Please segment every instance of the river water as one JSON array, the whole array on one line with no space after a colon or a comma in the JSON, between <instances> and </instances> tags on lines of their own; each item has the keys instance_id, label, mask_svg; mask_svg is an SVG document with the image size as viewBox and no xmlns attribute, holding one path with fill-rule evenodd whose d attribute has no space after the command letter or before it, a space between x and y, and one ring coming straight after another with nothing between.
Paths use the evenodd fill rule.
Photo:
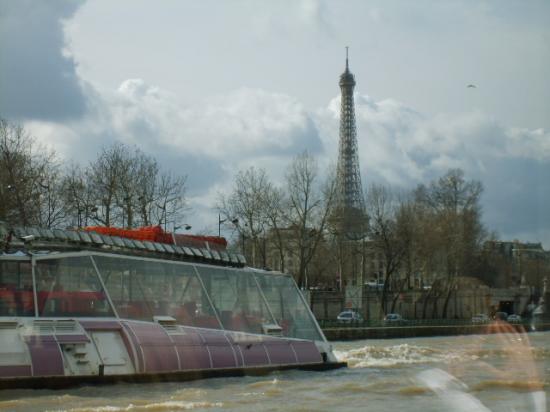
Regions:
<instances>
[{"instance_id":1,"label":"river water","mask_svg":"<svg viewBox=\"0 0 550 412\"><path fill-rule=\"evenodd\" d=\"M550 332L536 332L528 334L506 333L495 335L484 335L342 342L333 342L337 357L350 363L348 368L327 372L286 371L260 377L222 378L191 382L135 384L83 387L60 391L46 390L14 390L0 392L0 410L15 411L68 411L77 412L100 411L220 411L423 411L550 411Z\"/></svg>"}]
</instances>

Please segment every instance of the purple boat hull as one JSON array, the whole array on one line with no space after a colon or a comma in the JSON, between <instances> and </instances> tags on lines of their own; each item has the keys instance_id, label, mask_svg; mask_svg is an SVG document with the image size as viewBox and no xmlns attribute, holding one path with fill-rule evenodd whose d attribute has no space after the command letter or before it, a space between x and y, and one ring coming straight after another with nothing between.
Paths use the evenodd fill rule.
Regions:
<instances>
[{"instance_id":1,"label":"purple boat hull","mask_svg":"<svg viewBox=\"0 0 550 412\"><path fill-rule=\"evenodd\" d=\"M20 352L28 354L28 364L0 365L0 388L27 387L63 387L75 384L120 381L137 381L177 379L185 380L216 376L227 376L262 373L274 370L294 368L330 369L344 365L337 363L327 363L315 343L311 341L182 326L176 326L167 330L159 323L113 319L91 320L68 320L74 323L69 333L53 326L49 331L22 335ZM64 321L52 320L53 324ZM103 347L107 343L110 347Z\"/></svg>"}]
</instances>

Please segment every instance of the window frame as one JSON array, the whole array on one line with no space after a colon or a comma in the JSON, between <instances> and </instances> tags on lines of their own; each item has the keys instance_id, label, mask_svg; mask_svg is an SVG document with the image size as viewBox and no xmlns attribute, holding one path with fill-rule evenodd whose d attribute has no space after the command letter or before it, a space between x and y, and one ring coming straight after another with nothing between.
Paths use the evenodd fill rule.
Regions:
<instances>
[{"instance_id":1,"label":"window frame","mask_svg":"<svg viewBox=\"0 0 550 412\"><path fill-rule=\"evenodd\" d=\"M33 286L34 310L34 318L42 318L38 314L38 306L36 276L36 263L45 260L52 260L77 257L90 257L93 268L105 293L109 305L116 319L121 319L107 289L101 272L94 257L98 256L110 258L125 259L163 263L185 266L192 268L195 275L199 281L201 288L213 310L216 318L220 326L220 330L227 331L233 331L225 329L214 306L210 295L206 289L200 272L200 268L220 268L240 274L243 274L251 277L259 292L260 297L267 309L272 319L275 319L273 310L269 304L259 281L258 276L281 277L289 279L298 294L299 299L315 326L316 331L323 342L327 342L323 332L315 318L310 308L292 276L288 274L280 272L271 272L248 267L242 268L237 268L229 266L220 266L203 263L162 259L144 256L137 256L88 250L82 250L80 251L70 251L33 254L21 256L0 255L0 261L23 261L31 263L31 270ZM304 339L287 336L286 339L304 340Z\"/></svg>"}]
</instances>

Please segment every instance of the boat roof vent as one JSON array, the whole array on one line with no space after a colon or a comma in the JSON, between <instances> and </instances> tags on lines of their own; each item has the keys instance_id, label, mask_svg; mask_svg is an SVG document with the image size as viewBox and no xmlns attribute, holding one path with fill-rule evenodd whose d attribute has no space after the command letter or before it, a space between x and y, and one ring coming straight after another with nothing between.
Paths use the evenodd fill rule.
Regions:
<instances>
[{"instance_id":1,"label":"boat roof vent","mask_svg":"<svg viewBox=\"0 0 550 412\"><path fill-rule=\"evenodd\" d=\"M181 333L181 330L178 325L176 319L170 316L154 316L153 318L154 322L155 322L161 325L168 333L172 334L177 333Z\"/></svg>"},{"instance_id":2,"label":"boat roof vent","mask_svg":"<svg viewBox=\"0 0 550 412\"><path fill-rule=\"evenodd\" d=\"M52 320L35 320L33 323L33 328L40 334L53 334L55 329L54 326L54 321Z\"/></svg>"},{"instance_id":3,"label":"boat roof vent","mask_svg":"<svg viewBox=\"0 0 550 412\"><path fill-rule=\"evenodd\" d=\"M13 329L17 329L19 322L14 320L9 320L5 321L1 321L0 324L0 330Z\"/></svg>"}]
</instances>

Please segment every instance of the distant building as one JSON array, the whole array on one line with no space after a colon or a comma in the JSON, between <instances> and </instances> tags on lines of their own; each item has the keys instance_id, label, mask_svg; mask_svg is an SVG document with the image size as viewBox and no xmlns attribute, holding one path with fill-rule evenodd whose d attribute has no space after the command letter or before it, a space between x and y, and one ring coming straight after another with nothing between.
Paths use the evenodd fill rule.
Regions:
<instances>
[{"instance_id":1,"label":"distant building","mask_svg":"<svg viewBox=\"0 0 550 412\"><path fill-rule=\"evenodd\" d=\"M525 242L516 241L487 241L484 245L484 251L490 264L494 270L492 284L498 287L529 286L542 289L543 285L543 280L545 276L550 276L550 251L544 250L541 243Z\"/></svg>"},{"instance_id":2,"label":"distant building","mask_svg":"<svg viewBox=\"0 0 550 412\"><path fill-rule=\"evenodd\" d=\"M299 272L299 249L297 245L296 234L297 228L288 227L269 231L265 238L266 258L266 267L272 270L280 271L291 274L296 278ZM324 237L317 247L317 251L311 261L306 267L305 286L310 287L336 288L336 280L334 276L335 271L335 252ZM312 230L312 236L317 235Z\"/></svg>"}]
</instances>

